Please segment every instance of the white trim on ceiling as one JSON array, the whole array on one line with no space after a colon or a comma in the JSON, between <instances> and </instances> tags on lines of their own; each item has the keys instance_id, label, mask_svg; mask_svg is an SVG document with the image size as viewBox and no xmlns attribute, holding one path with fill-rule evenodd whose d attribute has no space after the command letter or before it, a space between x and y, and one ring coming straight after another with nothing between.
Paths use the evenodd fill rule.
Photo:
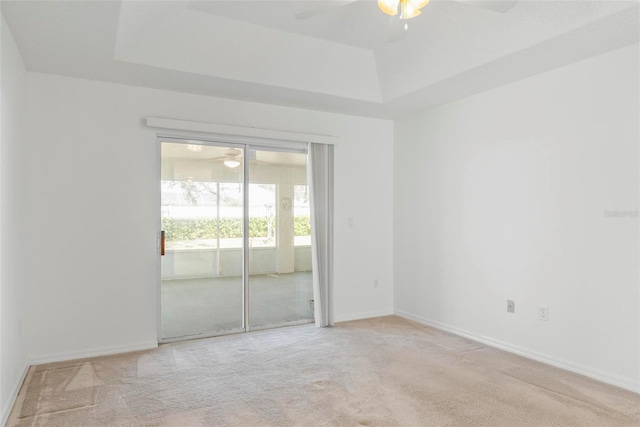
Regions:
<instances>
[{"instance_id":1,"label":"white trim on ceiling","mask_svg":"<svg viewBox=\"0 0 640 427\"><path fill-rule=\"evenodd\" d=\"M186 132L197 134L203 134L220 136L226 141L230 142L253 143L257 144L266 143L277 141L283 141L303 143L317 143L334 145L338 138L334 136L308 133L304 133L270 129L201 122L173 119L153 117L146 117L146 124L147 127L177 131L181 131L182 136Z\"/></svg>"}]
</instances>

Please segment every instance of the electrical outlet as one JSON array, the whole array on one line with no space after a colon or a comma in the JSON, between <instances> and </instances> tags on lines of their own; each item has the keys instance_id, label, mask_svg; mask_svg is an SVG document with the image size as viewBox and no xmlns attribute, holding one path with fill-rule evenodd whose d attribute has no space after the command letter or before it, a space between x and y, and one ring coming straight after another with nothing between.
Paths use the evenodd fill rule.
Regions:
<instances>
[{"instance_id":1,"label":"electrical outlet","mask_svg":"<svg viewBox=\"0 0 640 427\"><path fill-rule=\"evenodd\" d=\"M515 304L514 300L507 300L507 312L511 313L515 313Z\"/></svg>"},{"instance_id":2,"label":"electrical outlet","mask_svg":"<svg viewBox=\"0 0 640 427\"><path fill-rule=\"evenodd\" d=\"M539 306L538 309L538 314L539 320L548 321L549 319L549 307L547 306Z\"/></svg>"}]
</instances>

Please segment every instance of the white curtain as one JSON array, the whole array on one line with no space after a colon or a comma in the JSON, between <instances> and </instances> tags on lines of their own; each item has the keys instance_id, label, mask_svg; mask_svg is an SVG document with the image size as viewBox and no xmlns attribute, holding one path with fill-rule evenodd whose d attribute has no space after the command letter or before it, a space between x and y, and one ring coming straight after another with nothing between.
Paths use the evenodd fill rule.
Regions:
<instances>
[{"instance_id":1,"label":"white curtain","mask_svg":"<svg viewBox=\"0 0 640 427\"><path fill-rule=\"evenodd\" d=\"M333 326L333 315L333 146L326 144L310 143L308 150L308 179L310 190L312 258L314 297L314 312L316 326L321 327Z\"/></svg>"}]
</instances>

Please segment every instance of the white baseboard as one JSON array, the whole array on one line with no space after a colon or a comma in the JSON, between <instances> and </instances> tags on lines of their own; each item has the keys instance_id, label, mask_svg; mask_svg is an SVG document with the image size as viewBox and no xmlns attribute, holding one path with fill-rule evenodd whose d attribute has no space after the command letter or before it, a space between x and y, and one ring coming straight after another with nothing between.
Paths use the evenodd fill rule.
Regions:
<instances>
[{"instance_id":1,"label":"white baseboard","mask_svg":"<svg viewBox=\"0 0 640 427\"><path fill-rule=\"evenodd\" d=\"M2 412L0 414L0 426L5 426L7 422L12 409L17 399L20 390L24 382L30 367L29 364L25 363L22 369L21 373L16 382L11 390L8 401L7 401L6 405L2 408Z\"/></svg>"},{"instance_id":2,"label":"white baseboard","mask_svg":"<svg viewBox=\"0 0 640 427\"><path fill-rule=\"evenodd\" d=\"M401 311L395 311L396 315L410 320L463 337L512 353L572 372L612 385L640 394L640 382L593 369L568 361L559 359L554 357L487 337L477 335L471 332L456 327Z\"/></svg>"},{"instance_id":3,"label":"white baseboard","mask_svg":"<svg viewBox=\"0 0 640 427\"><path fill-rule=\"evenodd\" d=\"M392 310L382 310L378 311L359 313L337 316L334 320L336 323L356 320L360 320L365 319L378 317L389 316L394 314Z\"/></svg>"},{"instance_id":4,"label":"white baseboard","mask_svg":"<svg viewBox=\"0 0 640 427\"><path fill-rule=\"evenodd\" d=\"M30 357L29 361L31 365L36 365L80 359L118 354L152 349L157 348L159 344L155 341L149 341L136 344L121 346L113 346L73 352L52 354L35 356Z\"/></svg>"}]
</instances>

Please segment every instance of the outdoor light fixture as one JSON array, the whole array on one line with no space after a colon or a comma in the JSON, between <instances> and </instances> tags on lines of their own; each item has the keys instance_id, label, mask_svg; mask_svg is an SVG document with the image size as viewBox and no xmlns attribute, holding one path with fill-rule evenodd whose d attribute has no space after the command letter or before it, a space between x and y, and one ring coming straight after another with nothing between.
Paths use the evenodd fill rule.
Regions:
<instances>
[{"instance_id":1,"label":"outdoor light fixture","mask_svg":"<svg viewBox=\"0 0 640 427\"><path fill-rule=\"evenodd\" d=\"M431 0L378 0L378 6L386 14L393 16L397 15L400 9L400 19L407 19L415 17L421 14L421 9L425 7L429 2ZM405 30L409 27L405 22Z\"/></svg>"}]
</instances>

